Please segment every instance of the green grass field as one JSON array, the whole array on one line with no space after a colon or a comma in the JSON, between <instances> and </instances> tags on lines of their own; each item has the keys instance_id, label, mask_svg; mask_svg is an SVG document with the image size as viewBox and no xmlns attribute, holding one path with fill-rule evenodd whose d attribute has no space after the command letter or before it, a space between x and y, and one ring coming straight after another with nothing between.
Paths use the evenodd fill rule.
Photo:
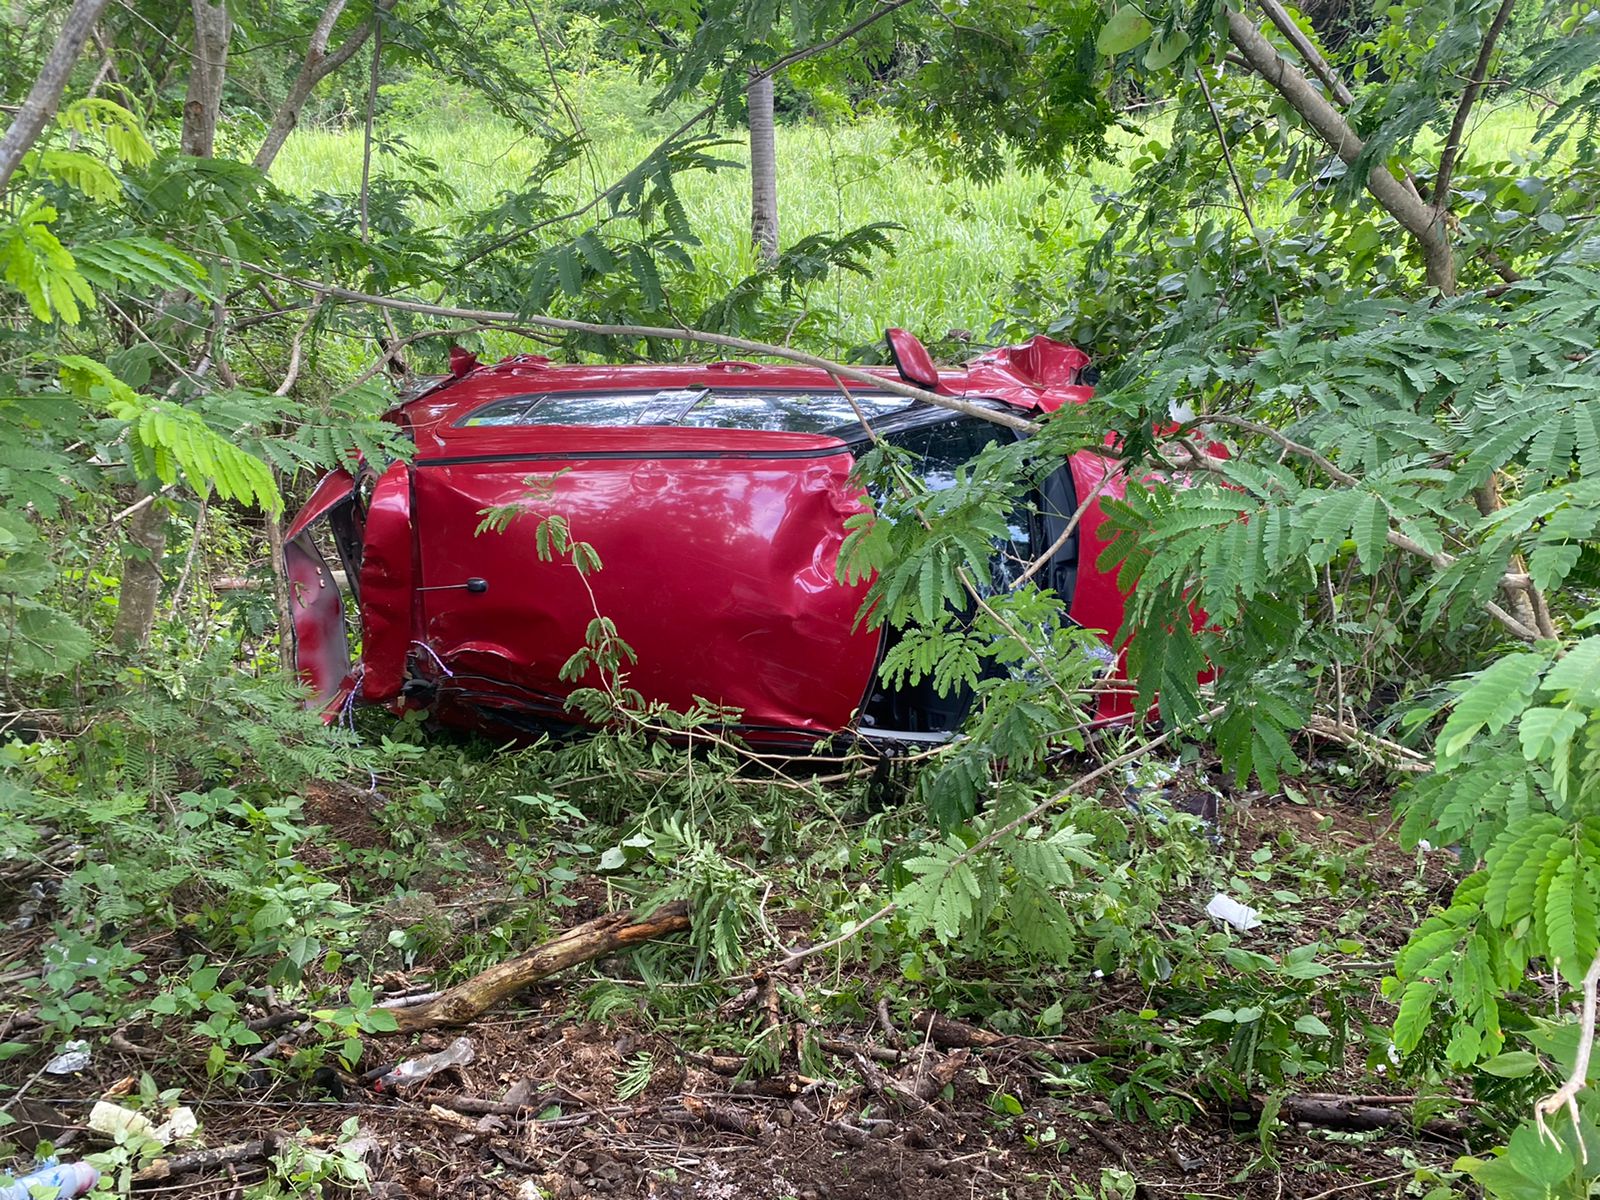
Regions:
<instances>
[{"instance_id":1,"label":"green grass field","mask_svg":"<svg viewBox=\"0 0 1600 1200\"><path fill-rule=\"evenodd\" d=\"M1013 280L1024 270L1061 274L1086 242L1100 235L1092 188L1125 189L1131 176L1121 163L1087 163L1081 174L1053 182L1039 175L1011 170L992 185L942 180L884 122L864 121L850 126L781 125L778 132L780 222L785 245L812 233L885 220L903 225L894 259L879 260L872 279L845 273L813 300L839 312L838 345L875 341L887 325L902 325L934 339L957 327L981 334L1007 308ZM447 128L413 124L402 131L408 147L442 164L462 210L489 206L505 191L522 186L543 148L497 119L468 120ZM686 174L679 186L704 246L696 253L699 267L725 286L747 275L755 264L748 237L748 184L744 146L729 143L721 154L739 165L713 174ZM291 191L354 190L359 184L362 140L359 132L305 130L292 135L274 167L274 180ZM653 147L654 138L614 133L600 137L562 179L569 195L585 199L635 166ZM1474 152L1512 159L1526 143L1534 123L1531 112L1517 107L1486 113L1474 140ZM1279 215L1270 192L1254 197L1258 219L1269 223ZM424 221L447 224L454 214L420 201ZM377 155L374 171L394 171L395 158Z\"/></svg>"},{"instance_id":2,"label":"green grass field","mask_svg":"<svg viewBox=\"0 0 1600 1200\"><path fill-rule=\"evenodd\" d=\"M875 220L903 224L894 259L880 259L872 279L846 273L817 300L843 315L838 337L845 344L876 339L885 325L900 324L937 337L956 327L982 331L1006 305L1010 281L1031 258L1049 265L1095 234L1091 185L1124 186L1127 172L1097 163L1080 178L1052 184L1041 176L1012 171L992 185L943 181L908 152L887 124L865 123L835 130L814 126L781 126L778 133L780 218L784 244L819 231L847 229ZM458 130L407 130L409 146L448 166L444 174L466 208L491 205L501 192L522 185L542 149L504 125L486 121ZM731 143L719 153L739 165L713 174L683 175L679 186L703 245L696 255L699 267L729 285L755 268L748 232L748 184L745 148ZM293 135L275 165L274 179L292 192L355 188L359 183L361 142L359 133L308 131ZM654 144L644 137L607 138L565 173L569 195L586 197L632 168ZM425 220L446 222L452 214L425 205Z\"/></svg>"}]
</instances>

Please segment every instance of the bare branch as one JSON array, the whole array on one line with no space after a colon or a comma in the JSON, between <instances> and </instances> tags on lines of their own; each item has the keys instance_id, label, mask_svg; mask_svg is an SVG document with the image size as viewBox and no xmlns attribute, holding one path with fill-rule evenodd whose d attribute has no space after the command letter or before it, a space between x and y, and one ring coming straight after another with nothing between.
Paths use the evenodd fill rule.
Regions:
<instances>
[{"instance_id":1,"label":"bare branch","mask_svg":"<svg viewBox=\"0 0 1600 1200\"><path fill-rule=\"evenodd\" d=\"M1596 1035L1597 995L1600 991L1600 955L1597 955L1584 978L1579 1040L1572 1073L1562 1086L1535 1104L1535 1119L1540 1135L1560 1147L1560 1142L1546 1125L1546 1117L1564 1109L1568 1111L1572 1119L1583 1163L1588 1163L1588 1154L1581 1131L1579 1111L1576 1098L1586 1085Z\"/></svg>"},{"instance_id":2,"label":"bare branch","mask_svg":"<svg viewBox=\"0 0 1600 1200\"><path fill-rule=\"evenodd\" d=\"M888 376L845 365L787 347L680 327L658 327L606 324L537 315L520 315L504 311L463 309L358 292L283 275L255 264L241 263L248 268L289 285L334 299L498 327L528 326L609 337L690 342L716 346L744 353L771 357L809 366L886 391L1027 433L1037 432L1038 423L1010 412L998 410L965 399L923 389Z\"/></svg>"}]
</instances>

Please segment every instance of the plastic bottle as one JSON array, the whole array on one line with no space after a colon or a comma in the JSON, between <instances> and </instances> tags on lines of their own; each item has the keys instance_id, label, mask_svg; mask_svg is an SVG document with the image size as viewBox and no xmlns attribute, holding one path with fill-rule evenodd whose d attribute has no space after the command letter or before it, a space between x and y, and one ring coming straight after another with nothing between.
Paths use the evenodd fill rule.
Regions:
<instances>
[{"instance_id":1,"label":"plastic bottle","mask_svg":"<svg viewBox=\"0 0 1600 1200\"><path fill-rule=\"evenodd\" d=\"M374 1088L380 1091L419 1083L449 1068L468 1064L475 1060L475 1050L470 1038L460 1037L450 1044L445 1050L401 1063L375 1081Z\"/></svg>"},{"instance_id":2,"label":"plastic bottle","mask_svg":"<svg viewBox=\"0 0 1600 1200\"><path fill-rule=\"evenodd\" d=\"M16 1177L15 1182L0 1187L0 1200L30 1200L32 1188L58 1188L58 1200L63 1200L84 1195L94 1187L100 1178L100 1171L86 1163L75 1162L66 1164L51 1163L24 1176Z\"/></svg>"}]
</instances>

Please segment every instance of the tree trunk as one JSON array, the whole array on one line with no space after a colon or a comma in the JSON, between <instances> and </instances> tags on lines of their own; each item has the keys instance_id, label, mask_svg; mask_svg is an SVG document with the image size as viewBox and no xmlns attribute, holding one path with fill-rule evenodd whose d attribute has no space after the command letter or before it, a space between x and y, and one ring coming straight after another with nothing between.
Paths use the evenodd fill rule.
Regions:
<instances>
[{"instance_id":1,"label":"tree trunk","mask_svg":"<svg viewBox=\"0 0 1600 1200\"><path fill-rule=\"evenodd\" d=\"M205 0L192 0L195 34L190 75L184 106L180 147L183 153L196 157L209 158L213 156L216 132L220 112L227 57L231 35L231 24L225 0L220 0L214 5Z\"/></svg>"},{"instance_id":2,"label":"tree trunk","mask_svg":"<svg viewBox=\"0 0 1600 1200\"><path fill-rule=\"evenodd\" d=\"M56 110L75 63L109 0L76 0L65 20L55 43L31 89L0 141L0 190L4 189L24 156L33 145Z\"/></svg>"},{"instance_id":3,"label":"tree trunk","mask_svg":"<svg viewBox=\"0 0 1600 1200\"><path fill-rule=\"evenodd\" d=\"M278 516L269 511L263 514L272 572L272 585L279 636L279 657L284 670L292 676L296 671L294 647L294 630L290 598L291 592L286 570L285 549L282 523Z\"/></svg>"},{"instance_id":4,"label":"tree trunk","mask_svg":"<svg viewBox=\"0 0 1600 1200\"><path fill-rule=\"evenodd\" d=\"M113 643L124 650L136 650L145 644L153 626L162 579L161 561L166 541L166 515L153 499L131 516L122 561L122 576L117 611L112 634Z\"/></svg>"},{"instance_id":5,"label":"tree trunk","mask_svg":"<svg viewBox=\"0 0 1600 1200\"><path fill-rule=\"evenodd\" d=\"M304 62L284 101L275 113L268 131L254 159L254 166L264 173L268 171L289 135L297 125L302 110L318 83L349 61L372 34L380 15L391 10L397 0L377 0L374 19L364 23L333 51L329 53L328 44L334 27L348 0L329 0L310 37Z\"/></svg>"},{"instance_id":6,"label":"tree trunk","mask_svg":"<svg viewBox=\"0 0 1600 1200\"><path fill-rule=\"evenodd\" d=\"M771 75L752 80L747 91L751 169L751 237L762 261L767 264L776 263L779 253L779 228L776 171L774 104L774 90Z\"/></svg>"}]
</instances>

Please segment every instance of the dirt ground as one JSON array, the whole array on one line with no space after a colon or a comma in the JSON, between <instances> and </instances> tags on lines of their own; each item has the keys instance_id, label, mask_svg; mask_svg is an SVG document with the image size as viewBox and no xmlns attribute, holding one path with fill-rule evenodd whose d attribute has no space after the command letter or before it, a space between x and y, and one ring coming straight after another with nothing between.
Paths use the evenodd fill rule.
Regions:
<instances>
[{"instance_id":1,"label":"dirt ground","mask_svg":"<svg viewBox=\"0 0 1600 1200\"><path fill-rule=\"evenodd\" d=\"M791 1028L782 1070L761 1079L740 1079L742 1060L697 1054L652 1031L647 1013L628 1009L594 1022L573 1017L573 983L554 978L460 1030L369 1042L369 1055L406 1058L444 1048L461 1032L472 1039L477 1057L406 1093L382 1094L324 1072L320 1087L252 1093L206 1080L197 1065L160 1062L136 1051L107 1050L79 1077L36 1076L27 1095L57 1112L68 1148L93 1099L151 1070L168 1086L182 1076L210 1147L308 1132L325 1145L355 1116L374 1195L388 1199L655 1197L689 1200L949 1200L976 1197L1223 1197L1229 1200L1313 1200L1406 1195L1420 1164L1443 1170L1466 1148L1459 1140L1400 1127L1362 1133L1290 1121L1264 1149L1253 1113L1213 1111L1179 1129L1117 1119L1092 1096L1063 1097L1040 1082L1052 1061L1023 1039L966 1049L871 1019L821 1030L824 1070L803 1074L794 1050L805 1028ZM1312 794L1304 802L1242 796L1221 816L1224 834L1241 848L1309 841L1355 856L1378 892L1419 892L1417 859L1393 845L1386 803L1351 794ZM266 1173L260 1156L139 1186L134 1194L234 1200ZM1106 1005L1140 1006L1139 992L1108 979L1103 1003L1069 1016L1088 1044ZM1296 940L1338 934L1346 906L1330 902L1306 907ZM1376 956L1383 956L1411 922L1397 907L1393 927L1365 931ZM1330 1086L1366 1096L1382 1084L1356 1064ZM826 987L829 968L813 959L785 988ZM1449 887L1443 863L1423 870L1422 897ZM647 1052L650 1077L619 1097L619 1085Z\"/></svg>"}]
</instances>

